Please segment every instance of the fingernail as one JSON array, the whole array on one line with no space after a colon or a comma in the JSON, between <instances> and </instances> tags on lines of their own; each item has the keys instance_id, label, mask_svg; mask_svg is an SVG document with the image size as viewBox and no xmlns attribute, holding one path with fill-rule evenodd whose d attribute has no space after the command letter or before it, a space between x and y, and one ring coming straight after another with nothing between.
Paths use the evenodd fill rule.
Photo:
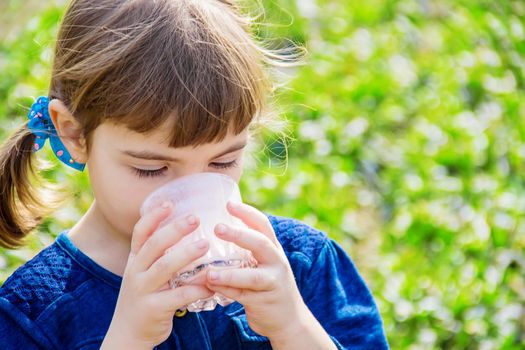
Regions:
<instances>
[{"instance_id":1,"label":"fingernail","mask_svg":"<svg viewBox=\"0 0 525 350\"><path fill-rule=\"evenodd\" d=\"M226 226L222 224L219 224L216 226L216 230L217 234L222 235L224 235L226 232Z\"/></svg>"},{"instance_id":2,"label":"fingernail","mask_svg":"<svg viewBox=\"0 0 525 350\"><path fill-rule=\"evenodd\" d=\"M161 207L164 211L165 210L171 207L172 205L172 203L170 201L166 201L162 203Z\"/></svg>"},{"instance_id":3,"label":"fingernail","mask_svg":"<svg viewBox=\"0 0 525 350\"><path fill-rule=\"evenodd\" d=\"M208 271L210 280L215 280L215 281L219 279L219 273L215 271Z\"/></svg>"},{"instance_id":4,"label":"fingernail","mask_svg":"<svg viewBox=\"0 0 525 350\"><path fill-rule=\"evenodd\" d=\"M196 217L193 215L188 215L186 218L188 224L190 225L194 225L196 222Z\"/></svg>"},{"instance_id":5,"label":"fingernail","mask_svg":"<svg viewBox=\"0 0 525 350\"><path fill-rule=\"evenodd\" d=\"M202 249L206 247L207 245L207 241L204 239L200 239L202 240L199 240L195 242L194 241L194 246L199 249Z\"/></svg>"},{"instance_id":6,"label":"fingernail","mask_svg":"<svg viewBox=\"0 0 525 350\"><path fill-rule=\"evenodd\" d=\"M237 209L239 206L239 204L231 201L229 201L229 205L231 209Z\"/></svg>"}]
</instances>

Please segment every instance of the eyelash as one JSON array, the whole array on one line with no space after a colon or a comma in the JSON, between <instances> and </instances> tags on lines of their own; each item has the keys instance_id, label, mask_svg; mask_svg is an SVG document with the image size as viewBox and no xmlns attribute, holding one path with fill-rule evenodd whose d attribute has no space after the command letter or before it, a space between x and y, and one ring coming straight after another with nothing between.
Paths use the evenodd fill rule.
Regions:
<instances>
[{"instance_id":1,"label":"eyelash","mask_svg":"<svg viewBox=\"0 0 525 350\"><path fill-rule=\"evenodd\" d=\"M237 166L237 160L232 160L234 161L223 163L210 163L216 168L221 169L225 169L232 168Z\"/></svg>"},{"instance_id":2,"label":"eyelash","mask_svg":"<svg viewBox=\"0 0 525 350\"><path fill-rule=\"evenodd\" d=\"M148 170L136 168L132 168L133 170L139 178L161 176L167 168L163 166L163 168L151 170ZM235 160L230 162L224 163L211 163L213 167L217 168L218 169L226 169L233 168L237 166L237 160Z\"/></svg>"},{"instance_id":3,"label":"eyelash","mask_svg":"<svg viewBox=\"0 0 525 350\"><path fill-rule=\"evenodd\" d=\"M166 168L164 166L163 168L152 170L147 170L136 168L132 168L133 170L139 178L148 177L152 177L159 176L163 174Z\"/></svg>"}]
</instances>

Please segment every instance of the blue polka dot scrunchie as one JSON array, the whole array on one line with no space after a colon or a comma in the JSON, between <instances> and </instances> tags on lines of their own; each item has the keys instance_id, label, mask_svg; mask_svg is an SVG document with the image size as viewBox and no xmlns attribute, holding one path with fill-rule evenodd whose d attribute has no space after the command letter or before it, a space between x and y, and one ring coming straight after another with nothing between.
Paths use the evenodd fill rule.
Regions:
<instances>
[{"instance_id":1,"label":"blue polka dot scrunchie","mask_svg":"<svg viewBox=\"0 0 525 350\"><path fill-rule=\"evenodd\" d=\"M73 168L80 171L84 170L86 164L77 163L71 156L58 136L49 114L48 109L49 100L47 96L40 96L33 104L28 114L28 127L35 136L34 151L35 152L41 149L44 145L46 140L49 139L53 151L57 158L64 163Z\"/></svg>"}]
</instances>

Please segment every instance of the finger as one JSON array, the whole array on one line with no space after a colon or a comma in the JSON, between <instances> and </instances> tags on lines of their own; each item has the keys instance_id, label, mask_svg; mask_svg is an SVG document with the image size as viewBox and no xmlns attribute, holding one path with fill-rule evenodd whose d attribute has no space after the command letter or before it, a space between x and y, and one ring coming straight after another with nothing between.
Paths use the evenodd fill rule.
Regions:
<instances>
[{"instance_id":1,"label":"finger","mask_svg":"<svg viewBox=\"0 0 525 350\"><path fill-rule=\"evenodd\" d=\"M249 228L245 228L235 227L224 224L218 224L215 228L215 234L221 239L232 242L243 248L251 251L256 260L260 263L273 263L281 258L278 248L267 236L259 232Z\"/></svg>"},{"instance_id":2,"label":"finger","mask_svg":"<svg viewBox=\"0 0 525 350\"><path fill-rule=\"evenodd\" d=\"M227 205L227 209L230 213L238 218L242 221L249 227L266 235L272 242L277 243L277 239L273 228L270 222L265 214L261 212L257 209L247 204L228 201Z\"/></svg>"},{"instance_id":3,"label":"finger","mask_svg":"<svg viewBox=\"0 0 525 350\"><path fill-rule=\"evenodd\" d=\"M266 269L230 269L218 270L210 269L207 274L207 283L213 285L219 285L242 289L248 289L254 291L269 291L275 289L277 286L277 279L271 272Z\"/></svg>"},{"instance_id":4,"label":"finger","mask_svg":"<svg viewBox=\"0 0 525 350\"><path fill-rule=\"evenodd\" d=\"M183 268L191 263L198 258L204 255L207 251L209 247L209 243L206 240L202 239L188 244L179 244L174 246L170 251L159 258L154 262L148 270L144 272L144 282L150 290L157 290L161 287Z\"/></svg>"},{"instance_id":5,"label":"finger","mask_svg":"<svg viewBox=\"0 0 525 350\"><path fill-rule=\"evenodd\" d=\"M245 289L241 289L227 286L213 285L209 284L205 286L210 290L218 293L222 295L227 298L234 300L244 305L250 302L257 300L261 292L257 292Z\"/></svg>"},{"instance_id":6,"label":"finger","mask_svg":"<svg viewBox=\"0 0 525 350\"><path fill-rule=\"evenodd\" d=\"M150 236L139 251L135 259L135 267L137 271L146 271L160 256L164 254L166 250L178 242L186 235L194 231L198 227L199 221L195 216L190 215L185 218L174 221L164 226Z\"/></svg>"},{"instance_id":7,"label":"finger","mask_svg":"<svg viewBox=\"0 0 525 350\"><path fill-rule=\"evenodd\" d=\"M148 238L157 228L160 222L166 218L167 218L171 211L172 206L172 202L164 202L161 206L156 208L150 212L141 217L135 225L133 230L130 251L130 255L136 255L144 243Z\"/></svg>"},{"instance_id":8,"label":"finger","mask_svg":"<svg viewBox=\"0 0 525 350\"><path fill-rule=\"evenodd\" d=\"M212 296L215 292L211 291L204 286L192 285L186 285L188 286L183 286L172 289L165 290L155 294L156 301L170 310L174 312L178 309L182 309L187 305L201 299L206 299Z\"/></svg>"}]
</instances>

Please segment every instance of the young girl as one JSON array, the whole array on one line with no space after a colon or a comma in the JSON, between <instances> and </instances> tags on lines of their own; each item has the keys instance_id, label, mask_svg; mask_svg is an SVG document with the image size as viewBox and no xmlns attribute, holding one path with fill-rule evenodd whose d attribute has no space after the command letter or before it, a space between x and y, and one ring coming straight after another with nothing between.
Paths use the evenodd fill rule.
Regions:
<instances>
[{"instance_id":1,"label":"young girl","mask_svg":"<svg viewBox=\"0 0 525 350\"><path fill-rule=\"evenodd\" d=\"M56 44L49 94L34 101L28 121L3 144L0 157L0 186L3 192L0 210L0 243L7 248L21 245L24 237L38 222L47 203L41 203L30 179L33 153L49 141L58 159L80 171L87 165L95 201L77 224L59 235L55 242L17 270L0 288L0 349L299 349L388 349L379 312L366 285L341 247L322 233L294 219L266 215L249 205L228 205L229 212L246 223L249 230L217 225L215 235L252 251L259 267L208 272L204 286L165 287L173 273L205 253L209 244L205 241L183 246L179 240L200 225L196 214L157 230L157 224L171 212L168 204L140 218L139 207L149 192L178 177L199 172L221 172L240 181L244 149L255 126L264 121L265 101L271 86L263 67L278 57L261 48L250 35L250 25L231 0L74 0L67 9ZM185 305L217 292L237 302L202 313L183 312Z\"/></svg>"}]
</instances>

